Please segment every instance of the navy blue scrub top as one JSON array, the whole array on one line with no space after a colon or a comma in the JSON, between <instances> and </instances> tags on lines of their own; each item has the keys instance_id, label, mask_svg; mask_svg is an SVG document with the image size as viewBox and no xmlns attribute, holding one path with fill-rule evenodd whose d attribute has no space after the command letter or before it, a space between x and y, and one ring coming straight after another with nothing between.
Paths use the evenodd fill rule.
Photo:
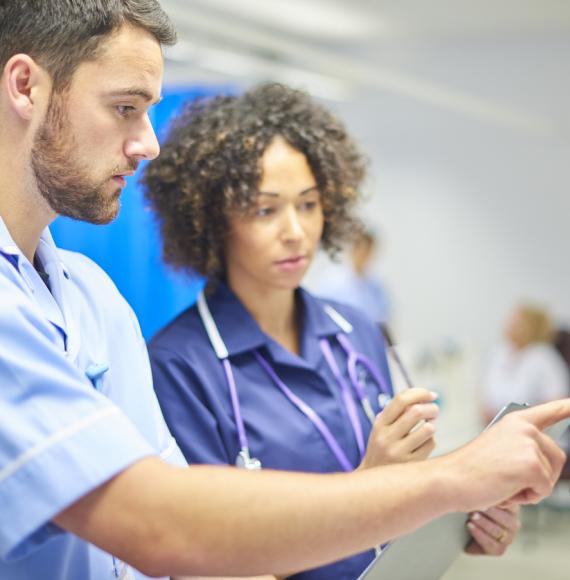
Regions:
<instances>
[{"instance_id":1,"label":"navy blue scrub top","mask_svg":"<svg viewBox=\"0 0 570 580\"><path fill-rule=\"evenodd\" d=\"M338 365L348 381L346 356L335 336L342 331L323 309L327 302L353 325L354 331L347 335L354 348L371 359L391 386L383 339L377 326L356 309L327 300L322 300L301 289L296 292L301 311L300 356L288 351L263 332L235 295L222 283L207 298L208 305L228 350L241 405L241 410L252 456L260 459L264 468L321 473L340 472L341 467L315 426L286 398L255 359L253 352L258 350L292 391L314 409L335 436L355 468L360 462L357 444L347 411L342 402L340 388L320 349L319 340L325 337L328 341ZM150 341L149 350L156 392L168 425L189 463L234 465L240 448L228 386L222 366L211 345L195 305L182 313ZM339 562L292 576L295 580L355 580L373 558L373 552L369 551ZM375 412L379 412L377 385L371 380L366 380L366 387ZM366 439L371 427L355 396Z\"/></svg>"}]
</instances>

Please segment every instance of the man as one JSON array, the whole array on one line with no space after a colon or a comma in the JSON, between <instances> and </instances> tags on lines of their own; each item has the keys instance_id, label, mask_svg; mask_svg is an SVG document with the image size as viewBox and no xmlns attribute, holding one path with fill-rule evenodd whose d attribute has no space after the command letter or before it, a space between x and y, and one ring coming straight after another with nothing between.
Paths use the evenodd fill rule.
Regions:
<instances>
[{"instance_id":1,"label":"man","mask_svg":"<svg viewBox=\"0 0 570 580\"><path fill-rule=\"evenodd\" d=\"M534 502L549 494L563 464L564 454L540 429L570 414L570 401L554 403L511 416L466 447L450 455L420 464L368 469L354 473L325 476L244 471L212 467L184 467L178 451L165 428L152 390L147 359L136 320L107 277L85 257L57 250L46 227L59 213L95 223L109 222L118 212L120 191L141 160L155 158L159 149L146 112L159 99L162 70L161 45L174 41L173 29L155 0L0 0L0 397L0 580L142 578L134 568L149 576L282 573L314 566L364 549L411 530L444 513L480 509L505 502Z\"/></svg>"}]
</instances>

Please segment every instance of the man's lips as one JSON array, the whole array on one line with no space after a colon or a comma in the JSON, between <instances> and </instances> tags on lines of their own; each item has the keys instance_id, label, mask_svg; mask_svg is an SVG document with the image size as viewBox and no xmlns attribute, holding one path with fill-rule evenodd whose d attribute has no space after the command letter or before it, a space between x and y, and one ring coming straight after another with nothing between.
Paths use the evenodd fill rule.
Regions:
<instances>
[{"instance_id":1,"label":"man's lips","mask_svg":"<svg viewBox=\"0 0 570 580\"><path fill-rule=\"evenodd\" d=\"M111 178L118 183L122 188L126 186L126 181L125 179L126 177L134 175L135 171L133 170L129 170L131 171L123 172L125 173L116 174Z\"/></svg>"}]
</instances>

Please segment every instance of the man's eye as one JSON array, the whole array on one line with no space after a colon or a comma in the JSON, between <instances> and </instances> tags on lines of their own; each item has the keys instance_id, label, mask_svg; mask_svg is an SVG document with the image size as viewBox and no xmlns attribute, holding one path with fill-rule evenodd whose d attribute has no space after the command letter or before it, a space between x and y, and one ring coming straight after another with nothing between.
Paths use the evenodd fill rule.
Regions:
<instances>
[{"instance_id":1,"label":"man's eye","mask_svg":"<svg viewBox=\"0 0 570 580\"><path fill-rule=\"evenodd\" d=\"M127 117L132 113L136 111L136 108L132 106L128 105L118 105L116 108L119 115L123 117Z\"/></svg>"}]
</instances>

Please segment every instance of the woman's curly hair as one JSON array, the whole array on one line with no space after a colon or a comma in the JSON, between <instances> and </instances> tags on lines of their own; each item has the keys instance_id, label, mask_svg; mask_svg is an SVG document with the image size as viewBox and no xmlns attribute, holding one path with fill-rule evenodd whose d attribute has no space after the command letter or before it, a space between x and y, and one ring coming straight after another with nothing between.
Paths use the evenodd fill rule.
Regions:
<instances>
[{"instance_id":1,"label":"woman's curly hair","mask_svg":"<svg viewBox=\"0 0 570 580\"><path fill-rule=\"evenodd\" d=\"M159 158L147 166L142 182L146 197L158 219L162 235L164 260L173 267L199 273L214 282L224 277L224 245L229 231L229 217L247 213L257 202L257 189L261 178L260 159L274 137L279 136L305 155L319 187L324 216L324 226L321 244L333 256L361 225L353 212L359 186L365 175L365 161L340 121L311 99L307 93L278 84L264 84L239 96L223 96L191 103L172 126Z\"/></svg>"}]
</instances>

